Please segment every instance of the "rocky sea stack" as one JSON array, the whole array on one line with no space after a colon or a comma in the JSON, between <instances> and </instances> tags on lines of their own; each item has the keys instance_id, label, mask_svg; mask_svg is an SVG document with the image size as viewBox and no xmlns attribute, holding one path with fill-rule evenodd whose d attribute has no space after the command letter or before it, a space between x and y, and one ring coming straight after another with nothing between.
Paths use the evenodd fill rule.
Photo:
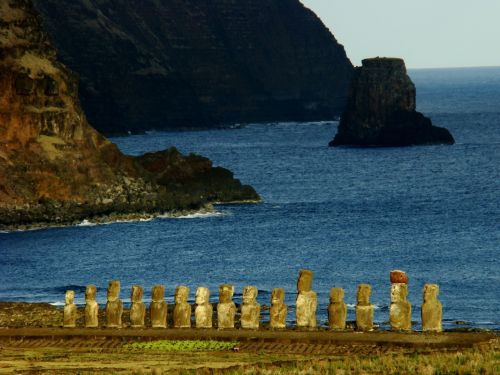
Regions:
<instances>
[{"instance_id":1,"label":"rocky sea stack","mask_svg":"<svg viewBox=\"0 0 500 375\"><path fill-rule=\"evenodd\" d=\"M395 58L374 58L363 60L362 67L356 68L350 91L347 106L342 116L336 137L330 142L330 146L401 146L443 144L454 144L454 139L447 129L433 126L431 120L420 113L416 111L416 89L408 74L403 60Z\"/></svg>"},{"instance_id":2,"label":"rocky sea stack","mask_svg":"<svg viewBox=\"0 0 500 375\"><path fill-rule=\"evenodd\" d=\"M260 198L252 187L242 185L229 171L222 168L214 168L208 159L194 155L184 157L174 149L137 158L124 155L110 142L89 125L79 103L77 77L56 59L56 51L43 30L41 18L29 0L0 1L0 229L75 223L84 219L155 214L174 211L199 209L212 202L256 201Z\"/></svg>"}]
</instances>

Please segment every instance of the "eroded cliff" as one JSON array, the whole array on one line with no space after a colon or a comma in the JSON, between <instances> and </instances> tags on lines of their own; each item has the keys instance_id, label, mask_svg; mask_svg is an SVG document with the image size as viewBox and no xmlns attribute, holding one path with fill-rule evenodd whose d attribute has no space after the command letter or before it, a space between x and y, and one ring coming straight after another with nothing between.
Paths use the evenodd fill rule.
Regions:
<instances>
[{"instance_id":1,"label":"eroded cliff","mask_svg":"<svg viewBox=\"0 0 500 375\"><path fill-rule=\"evenodd\" d=\"M31 0L1 0L0 5L0 227L68 223L97 216L151 213L198 208L212 201L259 200L258 196L251 187L242 186L228 170L222 177L206 158L203 171L195 168L201 163L191 157L184 157L176 152L177 164L168 159L162 163L173 168L182 160L191 177L174 185L166 174L159 175L145 169L143 160L124 155L110 142L89 125L78 101L78 88L76 76L56 59L56 52L42 26L42 19L33 7ZM218 184L203 184L209 175L219 177ZM156 160L162 160L164 154L153 155Z\"/></svg>"},{"instance_id":2,"label":"eroded cliff","mask_svg":"<svg viewBox=\"0 0 500 375\"><path fill-rule=\"evenodd\" d=\"M81 0L34 0L42 14L61 54L62 61L81 76L81 101L90 121L100 132L115 133L153 129L192 128L263 121L329 120L343 110L353 68L343 48L315 14L303 6L299 0L167 0L163 1Z\"/></svg>"}]
</instances>

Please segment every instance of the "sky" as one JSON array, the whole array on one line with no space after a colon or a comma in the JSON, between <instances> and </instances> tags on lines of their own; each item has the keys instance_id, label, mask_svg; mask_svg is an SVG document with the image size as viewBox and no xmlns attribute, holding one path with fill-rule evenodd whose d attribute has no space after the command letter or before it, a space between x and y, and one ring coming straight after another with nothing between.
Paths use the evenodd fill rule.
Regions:
<instances>
[{"instance_id":1,"label":"sky","mask_svg":"<svg viewBox=\"0 0 500 375\"><path fill-rule=\"evenodd\" d=\"M409 68L430 68L484 66L500 66L500 0L300 0L316 13L344 47L354 65L360 65L362 58L380 56L404 58Z\"/></svg>"}]
</instances>

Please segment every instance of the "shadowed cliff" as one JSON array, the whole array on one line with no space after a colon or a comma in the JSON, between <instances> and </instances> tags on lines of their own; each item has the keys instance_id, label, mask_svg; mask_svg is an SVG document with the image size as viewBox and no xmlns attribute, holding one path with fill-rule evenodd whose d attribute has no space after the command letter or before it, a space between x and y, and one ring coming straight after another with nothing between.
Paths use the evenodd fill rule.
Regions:
<instances>
[{"instance_id":1,"label":"shadowed cliff","mask_svg":"<svg viewBox=\"0 0 500 375\"><path fill-rule=\"evenodd\" d=\"M106 133L120 133L153 129L198 128L240 123L274 121L330 120L343 110L353 68L343 48L315 14L296 0L193 0L137 1L107 0L35 0L35 4L41 12L61 54L62 61L81 76L81 98L83 107L93 126Z\"/></svg>"}]
</instances>

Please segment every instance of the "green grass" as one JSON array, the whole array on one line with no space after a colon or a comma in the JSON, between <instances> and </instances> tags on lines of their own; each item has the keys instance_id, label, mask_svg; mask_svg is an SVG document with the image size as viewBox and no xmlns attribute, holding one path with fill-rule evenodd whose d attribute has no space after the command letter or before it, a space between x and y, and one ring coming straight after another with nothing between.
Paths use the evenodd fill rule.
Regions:
<instances>
[{"instance_id":1,"label":"green grass","mask_svg":"<svg viewBox=\"0 0 500 375\"><path fill-rule=\"evenodd\" d=\"M137 342L125 345L125 348L130 349L152 350L156 350L170 352L198 352L221 351L227 351L231 350L238 345L238 342L213 341L189 340L175 341L163 340L158 341L142 342Z\"/></svg>"}]
</instances>

